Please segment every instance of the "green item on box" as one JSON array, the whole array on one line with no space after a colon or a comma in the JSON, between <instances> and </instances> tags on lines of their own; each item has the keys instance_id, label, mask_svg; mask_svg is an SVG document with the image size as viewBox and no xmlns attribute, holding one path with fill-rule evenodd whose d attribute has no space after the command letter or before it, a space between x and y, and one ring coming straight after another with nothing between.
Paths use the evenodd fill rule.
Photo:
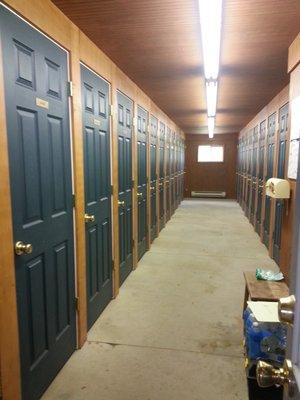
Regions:
<instances>
[{"instance_id":1,"label":"green item on box","mask_svg":"<svg viewBox=\"0 0 300 400\"><path fill-rule=\"evenodd\" d=\"M256 278L257 280L276 281L280 281L284 279L284 277L282 273L280 272L274 272L269 270L267 271L263 269L259 268L257 268L256 271Z\"/></svg>"}]
</instances>

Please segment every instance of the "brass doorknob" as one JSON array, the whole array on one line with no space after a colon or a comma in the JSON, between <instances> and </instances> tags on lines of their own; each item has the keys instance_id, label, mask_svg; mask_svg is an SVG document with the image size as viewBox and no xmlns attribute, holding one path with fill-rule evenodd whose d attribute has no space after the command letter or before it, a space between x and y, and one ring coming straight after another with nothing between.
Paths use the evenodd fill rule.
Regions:
<instances>
[{"instance_id":1,"label":"brass doorknob","mask_svg":"<svg viewBox=\"0 0 300 400\"><path fill-rule=\"evenodd\" d=\"M143 195L143 193L139 192L138 194L137 192L137 197L142 197Z\"/></svg>"},{"instance_id":2,"label":"brass doorknob","mask_svg":"<svg viewBox=\"0 0 300 400\"><path fill-rule=\"evenodd\" d=\"M32 253L33 248L32 244L26 244L23 242L21 241L19 241L15 243L15 251L16 255L28 254Z\"/></svg>"},{"instance_id":3,"label":"brass doorknob","mask_svg":"<svg viewBox=\"0 0 300 400\"><path fill-rule=\"evenodd\" d=\"M282 368L276 368L270 364L261 360L257 362L256 375L257 381L259 386L264 388L276 385L284 386L287 390L291 398L293 396L295 385L295 381L293 376L292 365L291 360L285 360Z\"/></svg>"},{"instance_id":4,"label":"brass doorknob","mask_svg":"<svg viewBox=\"0 0 300 400\"><path fill-rule=\"evenodd\" d=\"M287 323L292 325L294 321L294 312L296 301L296 299L294 295L290 295L290 296L282 298L279 299L278 304L278 316L280 321L284 323Z\"/></svg>"},{"instance_id":5,"label":"brass doorknob","mask_svg":"<svg viewBox=\"0 0 300 400\"><path fill-rule=\"evenodd\" d=\"M118 205L121 206L125 206L125 201L118 201Z\"/></svg>"},{"instance_id":6,"label":"brass doorknob","mask_svg":"<svg viewBox=\"0 0 300 400\"><path fill-rule=\"evenodd\" d=\"M86 213L84 217L86 223L90 222L94 222L95 221L95 217L94 215L90 215Z\"/></svg>"}]
</instances>

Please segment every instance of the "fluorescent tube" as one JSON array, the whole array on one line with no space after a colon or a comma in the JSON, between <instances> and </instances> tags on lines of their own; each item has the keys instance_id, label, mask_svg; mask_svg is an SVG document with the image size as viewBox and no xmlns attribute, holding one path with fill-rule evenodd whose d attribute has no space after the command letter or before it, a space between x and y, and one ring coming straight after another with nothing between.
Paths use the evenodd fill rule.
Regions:
<instances>
[{"instance_id":1,"label":"fluorescent tube","mask_svg":"<svg viewBox=\"0 0 300 400\"><path fill-rule=\"evenodd\" d=\"M198 0L199 2L200 23L202 39L202 47L204 66L205 79L217 79L219 71L220 53L221 30L222 18L222 0Z\"/></svg>"},{"instance_id":2,"label":"fluorescent tube","mask_svg":"<svg viewBox=\"0 0 300 400\"><path fill-rule=\"evenodd\" d=\"M215 117L208 117L208 126L209 138L213 138L214 134L215 121Z\"/></svg>"},{"instance_id":3,"label":"fluorescent tube","mask_svg":"<svg viewBox=\"0 0 300 400\"><path fill-rule=\"evenodd\" d=\"M206 84L206 93L207 107L207 111L208 117L213 117L216 115L217 99L217 95L218 85L217 81L207 81Z\"/></svg>"}]
</instances>

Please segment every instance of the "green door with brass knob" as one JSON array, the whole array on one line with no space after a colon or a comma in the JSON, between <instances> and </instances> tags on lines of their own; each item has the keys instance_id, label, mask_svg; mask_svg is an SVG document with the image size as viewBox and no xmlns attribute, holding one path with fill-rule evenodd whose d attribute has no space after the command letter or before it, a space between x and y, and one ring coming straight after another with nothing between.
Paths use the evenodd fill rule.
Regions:
<instances>
[{"instance_id":1,"label":"green door with brass knob","mask_svg":"<svg viewBox=\"0 0 300 400\"><path fill-rule=\"evenodd\" d=\"M151 243L157 235L157 157L158 135L158 122L157 118L151 115L150 122L150 193L151 215L151 224L150 228L151 232Z\"/></svg>"},{"instance_id":2,"label":"green door with brass knob","mask_svg":"<svg viewBox=\"0 0 300 400\"><path fill-rule=\"evenodd\" d=\"M159 230L160 230L164 227L165 223L165 211L166 207L165 198L165 151L166 131L165 124L162 122L160 122L159 133Z\"/></svg>"},{"instance_id":3,"label":"green door with brass knob","mask_svg":"<svg viewBox=\"0 0 300 400\"><path fill-rule=\"evenodd\" d=\"M279 111L279 122L278 149L278 153L277 172L276 177L281 179L285 179L286 159L286 152L288 136L288 124L289 104L285 104ZM280 199L276 199L275 206L275 223L273 237L273 258L279 265L280 261L281 236L283 217L285 205L284 200Z\"/></svg>"},{"instance_id":4,"label":"green door with brass knob","mask_svg":"<svg viewBox=\"0 0 300 400\"><path fill-rule=\"evenodd\" d=\"M120 268L120 283L121 285L133 269L133 232L132 227L133 223L132 204L132 190L133 186L132 175L132 133L133 111L133 104L132 100L118 90L117 96L118 108L117 113L118 123L117 127L118 141L118 169L119 183L118 187L119 209L119 246Z\"/></svg>"},{"instance_id":5,"label":"green door with brass knob","mask_svg":"<svg viewBox=\"0 0 300 400\"><path fill-rule=\"evenodd\" d=\"M263 196L265 183L264 174L265 150L266 128L266 119L260 123L259 130L258 158L258 182L257 199L256 218L255 229L260 236L262 227L262 214Z\"/></svg>"},{"instance_id":6,"label":"green door with brass knob","mask_svg":"<svg viewBox=\"0 0 300 400\"><path fill-rule=\"evenodd\" d=\"M137 190L138 214L138 260L142 257L146 251L147 237L148 230L147 225L147 144L148 140L147 136L148 128L148 112L141 107L138 107L137 124L137 171L138 175Z\"/></svg>"},{"instance_id":7,"label":"green door with brass knob","mask_svg":"<svg viewBox=\"0 0 300 400\"><path fill-rule=\"evenodd\" d=\"M87 282L87 311L88 327L91 327L112 298L112 239L111 216L111 188L110 165L110 129L109 106L109 84L103 79L83 65L81 65L82 107L84 159L85 193L85 213L84 217L86 229L86 260Z\"/></svg>"},{"instance_id":8,"label":"green door with brass knob","mask_svg":"<svg viewBox=\"0 0 300 400\"><path fill-rule=\"evenodd\" d=\"M0 29L4 74L6 116L10 166L10 182L12 201L13 232L15 243L15 269L19 324L20 356L23 400L34 400L40 397L76 348L76 328L73 223L71 160L68 94L68 57L67 52L4 7L0 5Z\"/></svg>"},{"instance_id":9,"label":"green door with brass knob","mask_svg":"<svg viewBox=\"0 0 300 400\"><path fill-rule=\"evenodd\" d=\"M272 177L274 172L274 154L275 142L276 120L276 113L269 116L268 121L267 144L267 170L266 181ZM263 242L267 248L269 248L270 236L271 209L271 199L269 196L265 196L265 212L263 226Z\"/></svg>"},{"instance_id":10,"label":"green door with brass knob","mask_svg":"<svg viewBox=\"0 0 300 400\"><path fill-rule=\"evenodd\" d=\"M165 179L165 185L166 217L166 221L169 221L171 217L171 130L168 126L167 128L165 142L165 157L166 161L165 162L166 166Z\"/></svg>"}]
</instances>

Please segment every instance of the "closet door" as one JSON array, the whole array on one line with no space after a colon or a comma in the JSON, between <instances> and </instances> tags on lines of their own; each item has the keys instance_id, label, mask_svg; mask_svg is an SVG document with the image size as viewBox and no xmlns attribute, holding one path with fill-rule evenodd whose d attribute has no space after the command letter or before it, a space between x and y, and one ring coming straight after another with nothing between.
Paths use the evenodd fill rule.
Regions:
<instances>
[{"instance_id":1,"label":"closet door","mask_svg":"<svg viewBox=\"0 0 300 400\"><path fill-rule=\"evenodd\" d=\"M265 152L266 130L266 122L265 120L260 123L259 132L258 156L258 182L257 199L256 218L256 222L255 227L256 231L260 236L262 227L262 212L263 196L265 184L264 174Z\"/></svg>"},{"instance_id":2,"label":"closet door","mask_svg":"<svg viewBox=\"0 0 300 400\"><path fill-rule=\"evenodd\" d=\"M168 203L165 203L166 194L168 191L168 187L169 183L167 183L168 178L165 175L165 160L167 156L166 149L166 136L165 125L161 122L160 122L159 145L159 222L159 228L162 229L165 223L165 215ZM166 192L164 191L166 187Z\"/></svg>"},{"instance_id":3,"label":"closet door","mask_svg":"<svg viewBox=\"0 0 300 400\"><path fill-rule=\"evenodd\" d=\"M158 134L158 120L151 114L150 123L150 198L151 208L150 206L151 212L151 225L150 227L151 243L157 235L157 167L156 169L157 163L157 156Z\"/></svg>"},{"instance_id":4,"label":"closet door","mask_svg":"<svg viewBox=\"0 0 300 400\"><path fill-rule=\"evenodd\" d=\"M278 155L277 174L277 178L285 179L286 154L287 141L288 125L288 119L289 105L285 104L279 111L279 136ZM273 257L275 261L279 264L280 260L281 236L282 224L284 209L284 200L277 199L275 205L275 224L273 236Z\"/></svg>"},{"instance_id":5,"label":"closet door","mask_svg":"<svg viewBox=\"0 0 300 400\"><path fill-rule=\"evenodd\" d=\"M251 195L250 216L250 221L254 226L255 224L255 211L257 200L257 165L258 143L258 126L256 126L253 131L253 145L252 150L251 171Z\"/></svg>"},{"instance_id":6,"label":"closet door","mask_svg":"<svg viewBox=\"0 0 300 400\"><path fill-rule=\"evenodd\" d=\"M275 139L276 121L276 113L274 113L268 117L268 122L267 145L267 170L266 181L273 176L274 156ZM271 199L269 196L265 196L265 211L263 227L263 241L266 247L269 248L270 232L270 228L271 206Z\"/></svg>"},{"instance_id":7,"label":"closet door","mask_svg":"<svg viewBox=\"0 0 300 400\"><path fill-rule=\"evenodd\" d=\"M122 284L133 268L133 251L132 226L133 222L132 207L132 190L133 186L132 177L132 130L133 104L132 100L122 93L118 91L117 95L118 109L118 126L117 130L118 138L118 164L119 186L119 246L120 268L120 284Z\"/></svg>"},{"instance_id":8,"label":"closet door","mask_svg":"<svg viewBox=\"0 0 300 400\"><path fill-rule=\"evenodd\" d=\"M147 137L148 115L147 111L140 107L138 107L137 126L137 161L138 181L137 190L138 212L138 260L142 257L146 251L147 231L148 231L147 226Z\"/></svg>"},{"instance_id":9,"label":"closet door","mask_svg":"<svg viewBox=\"0 0 300 400\"><path fill-rule=\"evenodd\" d=\"M71 156L68 98L67 84L68 80L68 68L67 53L46 37L0 5L0 28L3 59L7 129L9 150L13 227L13 232L15 243L15 265L19 328L22 387L22 399L29 400L39 398L74 351L76 344L74 255Z\"/></svg>"},{"instance_id":10,"label":"closet door","mask_svg":"<svg viewBox=\"0 0 300 400\"><path fill-rule=\"evenodd\" d=\"M171 184L171 152L170 145L171 135L171 131L169 127L167 127L166 136L165 148L166 168L165 183L166 183L165 187L166 193L165 192L166 204L166 221L170 220L171 215L171 211L170 207L171 201L171 194L170 196L171 190L170 192Z\"/></svg>"},{"instance_id":11,"label":"closet door","mask_svg":"<svg viewBox=\"0 0 300 400\"><path fill-rule=\"evenodd\" d=\"M112 239L111 216L111 189L110 166L110 124L108 111L109 103L109 84L104 80L81 64L82 103L84 158L85 190L85 212L86 234L87 288L88 322L88 328L92 325L112 298Z\"/></svg>"}]
</instances>

